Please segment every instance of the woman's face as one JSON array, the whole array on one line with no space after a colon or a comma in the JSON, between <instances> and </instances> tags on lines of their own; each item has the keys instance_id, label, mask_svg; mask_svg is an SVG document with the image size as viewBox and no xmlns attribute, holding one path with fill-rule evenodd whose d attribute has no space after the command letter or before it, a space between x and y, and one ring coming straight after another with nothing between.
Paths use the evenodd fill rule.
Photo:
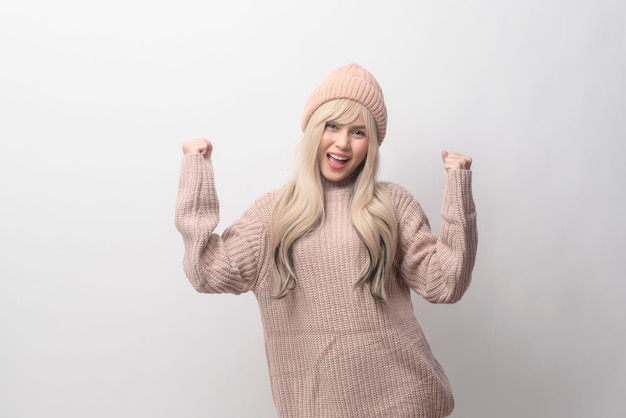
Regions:
<instances>
[{"instance_id":1,"label":"woman's face","mask_svg":"<svg viewBox=\"0 0 626 418\"><path fill-rule=\"evenodd\" d=\"M327 121L320 143L320 150L319 163L321 172L325 179L329 181L335 182L344 180L351 176L364 160L366 158L369 144L368 134L366 131L364 117L360 114L355 120L348 124L342 125L333 121Z\"/></svg>"}]
</instances>

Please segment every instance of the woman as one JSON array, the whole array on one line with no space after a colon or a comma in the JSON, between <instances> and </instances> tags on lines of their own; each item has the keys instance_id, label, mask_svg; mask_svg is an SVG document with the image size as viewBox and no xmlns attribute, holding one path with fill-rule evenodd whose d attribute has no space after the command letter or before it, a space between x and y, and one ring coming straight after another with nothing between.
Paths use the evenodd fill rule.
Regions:
<instances>
[{"instance_id":1,"label":"woman","mask_svg":"<svg viewBox=\"0 0 626 418\"><path fill-rule=\"evenodd\" d=\"M207 293L233 293L254 292L260 306L274 403L281 417L445 417L451 413L454 405L449 382L431 350L415 317L410 296L411 289L433 303L452 303L459 300L469 285L476 252L476 214L471 191L471 159L461 154L442 152L446 177L440 238L432 234L422 208L406 189L396 184L377 182L378 150L386 135L387 117L382 90L372 74L357 64L349 64L332 71L307 100L302 122L303 135L297 167L292 179L280 190L263 195L220 236L213 232L218 222L218 205L211 162L212 143L203 139L185 143L175 221L185 243L184 270L196 290Z\"/></svg>"}]
</instances>

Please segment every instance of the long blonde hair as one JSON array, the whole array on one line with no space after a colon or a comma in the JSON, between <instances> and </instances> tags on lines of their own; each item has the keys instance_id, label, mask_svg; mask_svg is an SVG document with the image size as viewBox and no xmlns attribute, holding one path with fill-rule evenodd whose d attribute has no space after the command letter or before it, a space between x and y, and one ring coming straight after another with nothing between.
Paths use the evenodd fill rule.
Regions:
<instances>
[{"instance_id":1,"label":"long blonde hair","mask_svg":"<svg viewBox=\"0 0 626 418\"><path fill-rule=\"evenodd\" d=\"M321 105L313 114L306 128L301 142L294 176L283 188L279 194L273 209L271 234L272 240L274 272L279 284L277 298L282 298L295 288L297 280L294 267L293 248L297 240L320 225L324 218L324 195L321 171L319 165L320 141L327 122L332 121L342 124L349 124L357 118L360 112L363 116L369 141L366 159L352 176L354 180L351 198L351 221L360 241L359 251L366 250L366 260L360 271L355 287L367 285L372 296L379 302L386 302L385 282L392 272L397 242L397 224L394 211L389 197L381 184L376 181L378 170L379 160L376 124L369 110L359 103L348 99L336 99Z\"/></svg>"}]
</instances>

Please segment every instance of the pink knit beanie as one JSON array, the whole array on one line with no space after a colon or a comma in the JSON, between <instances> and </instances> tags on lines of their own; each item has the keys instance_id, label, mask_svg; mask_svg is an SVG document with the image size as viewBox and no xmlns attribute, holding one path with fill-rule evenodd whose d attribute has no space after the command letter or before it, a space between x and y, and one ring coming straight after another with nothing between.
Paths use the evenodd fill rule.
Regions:
<instances>
[{"instance_id":1,"label":"pink knit beanie","mask_svg":"<svg viewBox=\"0 0 626 418\"><path fill-rule=\"evenodd\" d=\"M327 102L335 99L346 98L359 102L370 111L376 123L379 145L383 142L386 133L387 119L387 114L382 91L378 83L372 74L357 64L348 64L332 71L313 92L306 103L302 119L301 128L303 133L311 117L318 107Z\"/></svg>"}]
</instances>

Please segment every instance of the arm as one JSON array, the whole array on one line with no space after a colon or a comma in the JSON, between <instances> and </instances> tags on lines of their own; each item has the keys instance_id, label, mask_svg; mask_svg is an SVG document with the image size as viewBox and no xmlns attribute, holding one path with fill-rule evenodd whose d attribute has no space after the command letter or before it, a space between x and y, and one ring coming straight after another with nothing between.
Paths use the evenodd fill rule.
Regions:
<instances>
[{"instance_id":1,"label":"arm","mask_svg":"<svg viewBox=\"0 0 626 418\"><path fill-rule=\"evenodd\" d=\"M257 270L257 263L263 229L253 209L249 209L241 219L227 229L221 237L213 232L219 221L219 204L215 188L212 164L210 158L212 147L207 140L198 140L182 145L185 155L182 162L175 220L176 226L183 238L185 251L183 264L186 275L196 290L205 293L230 293L239 294L249 290L254 286Z\"/></svg>"},{"instance_id":2,"label":"arm","mask_svg":"<svg viewBox=\"0 0 626 418\"><path fill-rule=\"evenodd\" d=\"M471 190L471 182L470 159L459 154L449 154L444 152L443 157L446 170L446 185L441 213L442 221L440 237L436 237L431 233L429 223L419 204L410 197L405 199L398 219L400 231L400 275L412 289L429 301L435 303L453 303L459 300L467 289L471 280L471 273L474 266L477 246L476 212Z\"/></svg>"}]
</instances>

